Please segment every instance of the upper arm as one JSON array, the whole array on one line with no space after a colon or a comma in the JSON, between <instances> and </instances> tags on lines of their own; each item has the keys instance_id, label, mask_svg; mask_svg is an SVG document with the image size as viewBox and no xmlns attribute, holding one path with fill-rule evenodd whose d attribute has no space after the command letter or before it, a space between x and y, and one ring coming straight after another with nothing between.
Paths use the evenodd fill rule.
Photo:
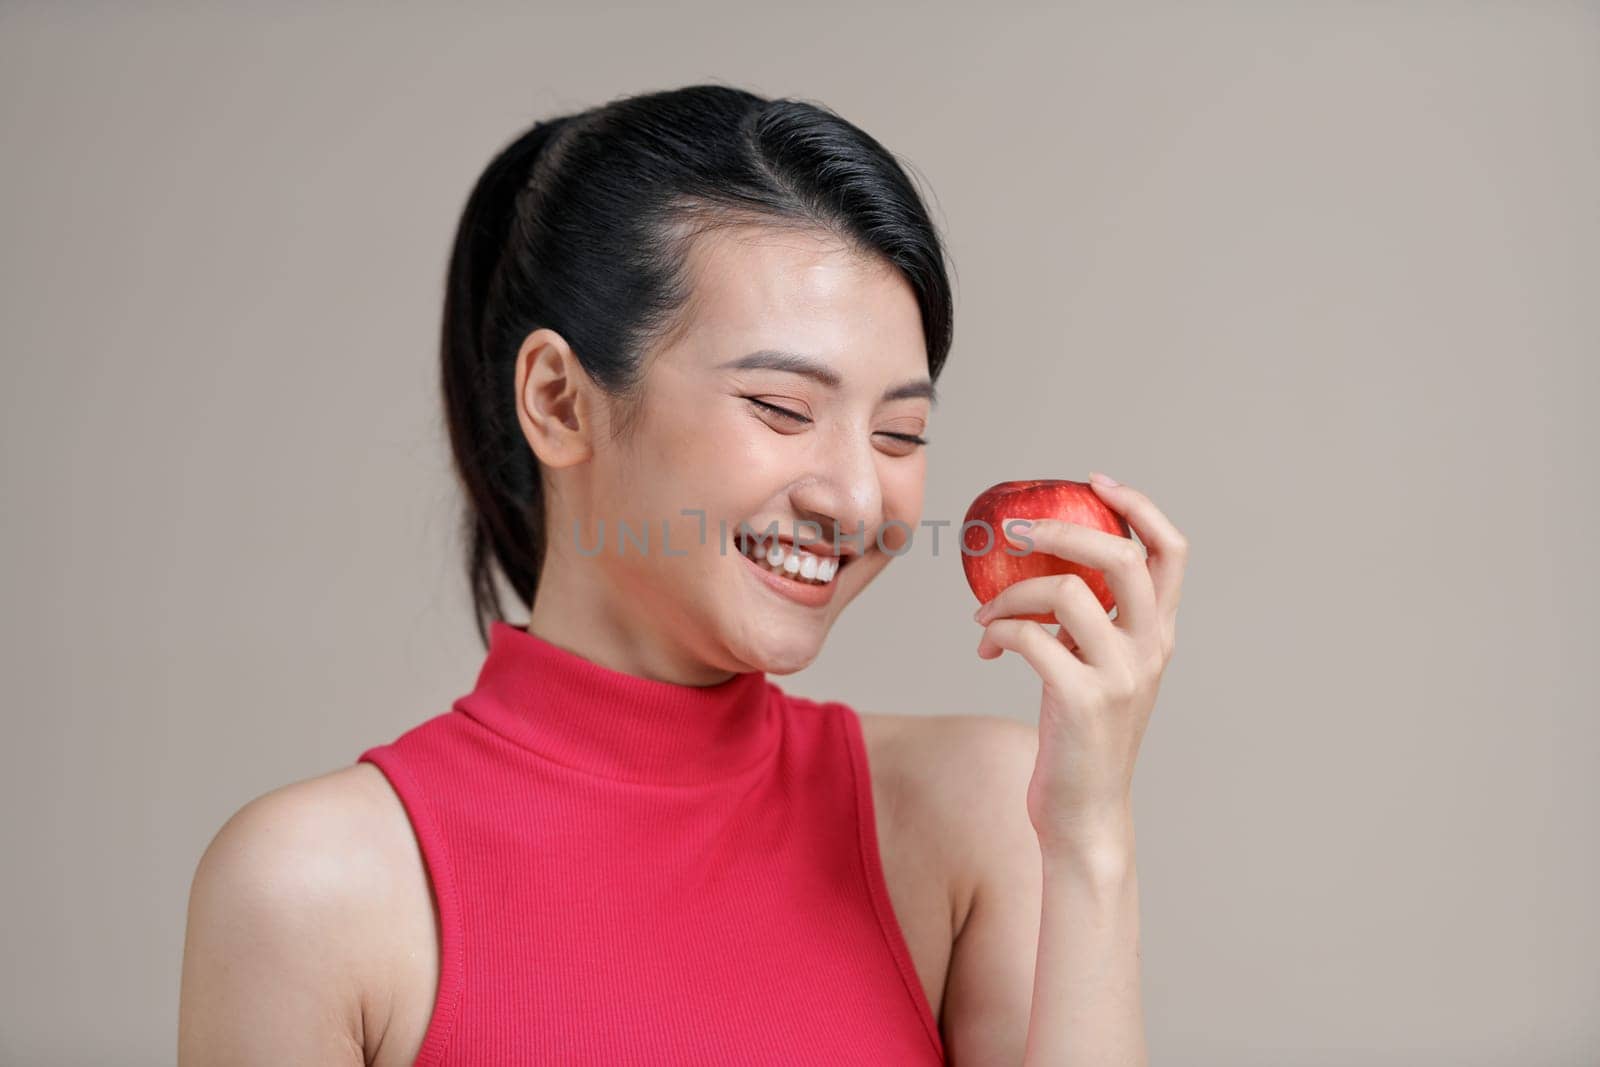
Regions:
<instances>
[{"instance_id":1,"label":"upper arm","mask_svg":"<svg viewBox=\"0 0 1600 1067\"><path fill-rule=\"evenodd\" d=\"M182 968L179 1017L180 1064L364 1064L363 977L368 928L362 917L363 852L351 842L353 808L348 781L326 776L283 787L248 802L218 831L199 862L191 888Z\"/></svg>"},{"instance_id":2,"label":"upper arm","mask_svg":"<svg viewBox=\"0 0 1600 1067\"><path fill-rule=\"evenodd\" d=\"M1030 1016L1042 908L1043 870L1038 839L1027 812L1026 795L1038 751L1037 727L1005 718L964 716L973 735L954 776L966 783L967 800L957 817L970 842L972 896L967 916L954 942L945 995L944 1036L948 1062L959 1067L998 1065L1015 1067L1023 1062Z\"/></svg>"}]
</instances>

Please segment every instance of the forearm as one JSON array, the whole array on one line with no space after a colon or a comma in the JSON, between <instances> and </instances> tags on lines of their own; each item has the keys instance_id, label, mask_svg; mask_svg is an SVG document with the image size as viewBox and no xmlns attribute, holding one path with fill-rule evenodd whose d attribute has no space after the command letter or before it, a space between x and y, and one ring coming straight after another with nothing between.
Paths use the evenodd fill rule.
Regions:
<instances>
[{"instance_id":1,"label":"forearm","mask_svg":"<svg viewBox=\"0 0 1600 1067\"><path fill-rule=\"evenodd\" d=\"M1043 847L1044 872L1041 923L1024 1067L1143 1067L1147 1063L1141 995L1137 874L1131 813L1075 844Z\"/></svg>"}]
</instances>

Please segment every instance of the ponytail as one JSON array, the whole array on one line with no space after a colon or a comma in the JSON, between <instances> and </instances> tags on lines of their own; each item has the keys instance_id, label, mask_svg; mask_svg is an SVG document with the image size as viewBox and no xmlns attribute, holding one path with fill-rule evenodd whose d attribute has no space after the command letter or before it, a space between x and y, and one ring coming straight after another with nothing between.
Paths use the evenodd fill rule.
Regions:
<instances>
[{"instance_id":1,"label":"ponytail","mask_svg":"<svg viewBox=\"0 0 1600 1067\"><path fill-rule=\"evenodd\" d=\"M492 321L486 314L507 242L516 220L518 198L529 185L542 150L568 120L563 117L537 124L495 156L471 192L458 227L447 276L441 340L442 389L456 470L469 498L460 529L467 546L467 568L479 641L488 644L488 621L506 618L493 572L496 562L519 599L529 606L533 602L545 546L542 512L542 486L536 458L520 433L510 395L514 362L495 358Z\"/></svg>"}]
</instances>

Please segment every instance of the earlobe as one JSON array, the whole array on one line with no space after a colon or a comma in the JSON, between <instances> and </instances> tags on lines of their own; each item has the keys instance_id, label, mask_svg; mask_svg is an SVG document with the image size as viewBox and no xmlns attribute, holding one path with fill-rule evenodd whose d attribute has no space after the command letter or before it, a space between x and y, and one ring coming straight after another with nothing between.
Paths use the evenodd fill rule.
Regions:
<instances>
[{"instance_id":1,"label":"earlobe","mask_svg":"<svg viewBox=\"0 0 1600 1067\"><path fill-rule=\"evenodd\" d=\"M516 410L522 433L543 466L558 468L581 462L591 454L590 382L566 340L553 330L541 328L528 335L519 351L515 368Z\"/></svg>"}]
</instances>

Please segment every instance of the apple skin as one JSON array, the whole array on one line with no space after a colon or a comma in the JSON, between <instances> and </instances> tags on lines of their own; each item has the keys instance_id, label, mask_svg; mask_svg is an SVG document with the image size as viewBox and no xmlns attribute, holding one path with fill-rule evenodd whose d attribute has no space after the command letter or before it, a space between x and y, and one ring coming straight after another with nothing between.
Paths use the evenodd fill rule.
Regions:
<instances>
[{"instance_id":1,"label":"apple skin","mask_svg":"<svg viewBox=\"0 0 1600 1067\"><path fill-rule=\"evenodd\" d=\"M962 563L968 583L981 603L986 603L1007 587L1026 578L1058 574L1078 574L1109 614L1116 602L1102 571L1064 559L1043 550L1036 543L1030 548L1005 541L1003 523L1007 519L1060 519L1132 539L1133 534L1125 519L1104 503L1089 483L1055 479L1003 481L979 493L969 508L963 521ZM1053 614L1037 613L1011 617L1045 623L1059 623ZM993 533L993 543L984 551L989 535L982 527L966 525L982 520ZM1016 526L1016 532L1031 539L1031 531Z\"/></svg>"}]
</instances>

